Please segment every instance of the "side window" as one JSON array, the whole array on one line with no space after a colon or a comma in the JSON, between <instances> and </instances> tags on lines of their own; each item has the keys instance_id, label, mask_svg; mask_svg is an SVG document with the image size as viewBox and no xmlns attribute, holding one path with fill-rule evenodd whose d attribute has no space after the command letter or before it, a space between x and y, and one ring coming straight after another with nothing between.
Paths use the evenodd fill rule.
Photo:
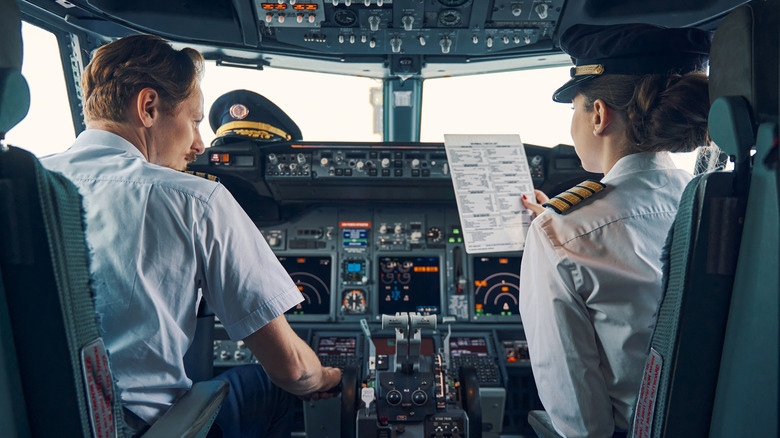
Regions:
<instances>
[{"instance_id":1,"label":"side window","mask_svg":"<svg viewBox=\"0 0 780 438\"><path fill-rule=\"evenodd\" d=\"M72 121L61 61L56 38L52 33L23 22L22 35L24 48L22 73L29 85L31 97L30 109L25 119L7 133L6 138L7 143L27 150L39 157L66 150L76 138Z\"/></svg>"}]
</instances>

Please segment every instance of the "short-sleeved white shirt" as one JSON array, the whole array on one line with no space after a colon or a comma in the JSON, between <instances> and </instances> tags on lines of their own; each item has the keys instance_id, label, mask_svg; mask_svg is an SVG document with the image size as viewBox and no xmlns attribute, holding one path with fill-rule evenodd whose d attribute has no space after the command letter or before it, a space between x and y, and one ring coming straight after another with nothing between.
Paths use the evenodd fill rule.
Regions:
<instances>
[{"instance_id":1,"label":"short-sleeved white shirt","mask_svg":"<svg viewBox=\"0 0 780 438\"><path fill-rule=\"evenodd\" d=\"M621 158L601 181L608 187L562 215L548 209L534 220L529 231L521 269L520 310L529 348L532 367L540 398L559 433L567 437L611 437L615 429L628 430L651 335L662 296L662 248L675 217L683 190L692 177L688 172L676 169L668 153L639 153Z\"/></svg>"},{"instance_id":2,"label":"short-sleeved white shirt","mask_svg":"<svg viewBox=\"0 0 780 438\"><path fill-rule=\"evenodd\" d=\"M124 405L149 423L154 422L191 384L184 371L183 357L191 342L195 330L199 288L232 339L243 339L300 302L303 297L269 247L257 228L226 189L218 183L149 163L137 148L120 136L102 130L88 130L81 133L68 151L40 159L46 168L63 174L77 186L84 199L87 242L90 248L90 269L100 327Z\"/></svg>"}]
</instances>

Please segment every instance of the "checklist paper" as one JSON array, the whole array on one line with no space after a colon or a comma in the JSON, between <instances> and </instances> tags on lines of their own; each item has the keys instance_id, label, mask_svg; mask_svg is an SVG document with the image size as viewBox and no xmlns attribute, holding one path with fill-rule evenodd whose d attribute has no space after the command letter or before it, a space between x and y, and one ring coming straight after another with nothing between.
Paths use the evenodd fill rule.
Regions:
<instances>
[{"instance_id":1,"label":"checklist paper","mask_svg":"<svg viewBox=\"0 0 780 438\"><path fill-rule=\"evenodd\" d=\"M533 200L534 190L529 167L523 145L518 135L459 135L445 134L445 145L463 233L466 252L470 254L523 250L527 232L533 213L522 205L521 198L524 194Z\"/></svg>"}]
</instances>

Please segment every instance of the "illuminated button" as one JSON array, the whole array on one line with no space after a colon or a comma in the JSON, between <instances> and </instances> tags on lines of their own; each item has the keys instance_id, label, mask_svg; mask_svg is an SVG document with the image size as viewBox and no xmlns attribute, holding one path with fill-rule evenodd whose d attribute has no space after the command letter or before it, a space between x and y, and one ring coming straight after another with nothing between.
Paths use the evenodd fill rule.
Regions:
<instances>
[{"instance_id":1,"label":"illuminated button","mask_svg":"<svg viewBox=\"0 0 780 438\"><path fill-rule=\"evenodd\" d=\"M230 162L230 155L228 154L220 154L220 161L224 163L226 163Z\"/></svg>"},{"instance_id":2,"label":"illuminated button","mask_svg":"<svg viewBox=\"0 0 780 438\"><path fill-rule=\"evenodd\" d=\"M214 154L210 154L210 161L213 162L219 162L220 160L220 154L216 153L212 153Z\"/></svg>"}]
</instances>

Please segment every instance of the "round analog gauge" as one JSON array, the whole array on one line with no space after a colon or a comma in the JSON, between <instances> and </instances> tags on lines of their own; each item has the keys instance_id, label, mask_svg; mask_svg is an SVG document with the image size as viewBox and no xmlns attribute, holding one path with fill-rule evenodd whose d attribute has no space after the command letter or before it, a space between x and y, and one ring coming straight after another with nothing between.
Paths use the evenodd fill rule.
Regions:
<instances>
[{"instance_id":1,"label":"round analog gauge","mask_svg":"<svg viewBox=\"0 0 780 438\"><path fill-rule=\"evenodd\" d=\"M358 289L351 290L345 291L343 298L343 308L345 314L361 314L365 312L366 300L365 291Z\"/></svg>"},{"instance_id":2,"label":"round analog gauge","mask_svg":"<svg viewBox=\"0 0 780 438\"><path fill-rule=\"evenodd\" d=\"M341 27L352 27L357 21L357 15L352 10L344 9L337 9L333 16L334 21Z\"/></svg>"}]
</instances>

